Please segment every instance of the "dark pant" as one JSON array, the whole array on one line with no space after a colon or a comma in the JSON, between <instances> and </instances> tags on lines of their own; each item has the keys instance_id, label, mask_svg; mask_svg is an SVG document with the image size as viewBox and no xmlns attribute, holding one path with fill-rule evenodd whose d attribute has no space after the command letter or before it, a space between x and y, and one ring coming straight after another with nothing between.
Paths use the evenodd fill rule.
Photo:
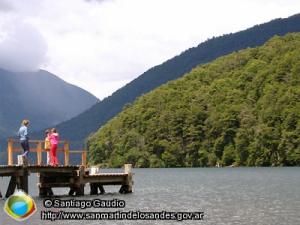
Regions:
<instances>
[{"instance_id":1,"label":"dark pant","mask_svg":"<svg viewBox=\"0 0 300 225\"><path fill-rule=\"evenodd\" d=\"M29 153L30 147L29 149L29 144L28 140L23 140L22 142L21 140L21 145L23 149L24 153L24 155L27 155L28 151Z\"/></svg>"}]
</instances>

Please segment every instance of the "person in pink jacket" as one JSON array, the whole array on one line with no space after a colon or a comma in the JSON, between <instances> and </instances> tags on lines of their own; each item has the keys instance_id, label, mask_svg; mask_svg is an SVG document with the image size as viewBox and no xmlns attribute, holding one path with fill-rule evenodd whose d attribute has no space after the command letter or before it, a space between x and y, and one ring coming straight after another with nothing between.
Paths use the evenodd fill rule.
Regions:
<instances>
[{"instance_id":1,"label":"person in pink jacket","mask_svg":"<svg viewBox=\"0 0 300 225\"><path fill-rule=\"evenodd\" d=\"M51 144L50 153L50 165L55 166L59 165L58 164L57 151L57 149L59 141L59 134L58 134L56 129L54 128L51 129L51 135L50 133L49 139Z\"/></svg>"}]
</instances>

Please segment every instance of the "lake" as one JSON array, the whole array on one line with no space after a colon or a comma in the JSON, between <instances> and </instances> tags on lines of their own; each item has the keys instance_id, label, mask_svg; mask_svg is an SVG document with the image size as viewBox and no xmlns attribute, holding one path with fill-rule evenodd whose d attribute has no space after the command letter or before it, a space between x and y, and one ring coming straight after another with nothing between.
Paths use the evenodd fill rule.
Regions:
<instances>
[{"instance_id":1,"label":"lake","mask_svg":"<svg viewBox=\"0 0 300 225\"><path fill-rule=\"evenodd\" d=\"M123 224L206 224L213 225L217 224L226 225L238 224L253 225L261 224L266 225L300 225L300 219L299 215L300 209L300 167L292 168L203 168L157 169L134 169L134 188L132 194L122 195L118 193L118 187L110 186L106 187L107 194L96 196L91 196L87 195L83 197L75 198L80 200L98 198L105 200L119 199L126 201L126 207L120 210L150 211L193 212L191 211L204 212L204 219L200 221L80 221L41 221L40 216L40 210L46 210L43 206L43 201L37 195L37 178L35 174L30 176L30 181L31 185L29 194L33 196L36 202L38 210L32 217L21 223L31 225L50 224ZM5 200L1 198L0 203L0 225L7 224L11 225L20 223L14 221L9 217L2 210ZM0 187L3 195L4 194L8 183L8 178L0 178ZM54 194L66 194L69 189L54 189ZM65 211L98 211L94 209L68 209ZM103 211L116 211L120 209L99 209ZM85 192L89 194L89 188L87 185ZM60 197L60 199L71 199L68 197Z\"/></svg>"}]
</instances>

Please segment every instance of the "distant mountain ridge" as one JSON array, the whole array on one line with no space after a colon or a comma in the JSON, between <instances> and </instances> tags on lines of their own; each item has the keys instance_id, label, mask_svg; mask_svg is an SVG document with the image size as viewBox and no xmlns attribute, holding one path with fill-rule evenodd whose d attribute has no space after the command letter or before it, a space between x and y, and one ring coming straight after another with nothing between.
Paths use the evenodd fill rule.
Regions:
<instances>
[{"instance_id":1,"label":"distant mountain ridge","mask_svg":"<svg viewBox=\"0 0 300 225\"><path fill-rule=\"evenodd\" d=\"M40 70L36 72L11 72L0 68L0 100L1 104L0 111L0 135L1 139L5 137L15 135L22 119L27 118L31 121L30 128L32 130L38 130L61 122L75 116L94 105L98 100L97 98L88 92L76 86L70 84L59 78L53 74L43 70Z\"/></svg>"},{"instance_id":2,"label":"distant mountain ridge","mask_svg":"<svg viewBox=\"0 0 300 225\"><path fill-rule=\"evenodd\" d=\"M284 35L290 32L300 32L300 14L298 14L284 19L276 19L264 24L258 25L239 32L210 39L200 44L196 47L189 49L177 56L161 64L150 69L128 84L118 90L111 95L76 117L57 125L58 129L64 138L71 140L77 146L81 145L86 137L97 130L101 126L120 112L126 104L131 103L138 97L154 89L167 82L178 78L188 72L197 65L209 62L219 57L245 48L258 46L263 44L269 39L275 35ZM35 137L41 137L42 133L35 133Z\"/></svg>"}]
</instances>

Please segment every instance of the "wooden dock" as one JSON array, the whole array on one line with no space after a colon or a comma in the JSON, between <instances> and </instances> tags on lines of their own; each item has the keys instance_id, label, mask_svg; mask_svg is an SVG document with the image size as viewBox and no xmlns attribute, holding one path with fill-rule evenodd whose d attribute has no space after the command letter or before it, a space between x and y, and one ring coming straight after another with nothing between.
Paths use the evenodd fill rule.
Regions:
<instances>
[{"instance_id":1,"label":"wooden dock","mask_svg":"<svg viewBox=\"0 0 300 225\"><path fill-rule=\"evenodd\" d=\"M121 185L119 192L124 194L133 192L132 191L133 182L131 168L132 168L131 164L124 164L124 172L120 173L90 173L90 168L86 166L85 160L86 152L84 151L81 165L69 165L69 155L71 152L68 148L68 144L63 141L64 148L62 148L68 152L63 151L65 160L64 165L56 166L43 165L42 160L42 154L44 151L42 148L42 141L36 141L38 148L33 151L39 155L37 158L38 163L33 165L29 165L24 158L25 157L18 156L18 164L13 164L13 153L17 151L14 147L14 141L9 138L8 147L8 165L0 165L0 177L10 177L10 181L6 192L5 197L8 197L13 194L16 188L21 189L28 193L28 178L30 174L36 173L39 178L38 184L39 196L41 197L45 197L54 195L52 188L69 188L69 192L65 194L80 196L85 194L84 189L86 185L90 185L90 194L93 195L101 194L105 193L104 185ZM0 190L0 198L2 196Z\"/></svg>"},{"instance_id":2,"label":"wooden dock","mask_svg":"<svg viewBox=\"0 0 300 225\"><path fill-rule=\"evenodd\" d=\"M28 176L33 173L37 173L39 177L38 189L40 197L52 196L53 192L52 188L58 188L60 187L69 188L69 192L65 194L80 196L85 194L83 189L87 183L90 187L90 194L93 195L101 194L105 193L104 185L120 185L121 187L119 192L123 194L130 193L132 192L132 187L133 183L132 181L131 164L125 164L123 173L109 173L89 174L88 168L81 166L59 166L55 167L49 166L39 166L35 165L31 166L20 166L16 165L10 166L0 166L0 176L2 177L6 176L11 177L5 196L8 197L13 194L16 188L28 192Z\"/></svg>"}]
</instances>

